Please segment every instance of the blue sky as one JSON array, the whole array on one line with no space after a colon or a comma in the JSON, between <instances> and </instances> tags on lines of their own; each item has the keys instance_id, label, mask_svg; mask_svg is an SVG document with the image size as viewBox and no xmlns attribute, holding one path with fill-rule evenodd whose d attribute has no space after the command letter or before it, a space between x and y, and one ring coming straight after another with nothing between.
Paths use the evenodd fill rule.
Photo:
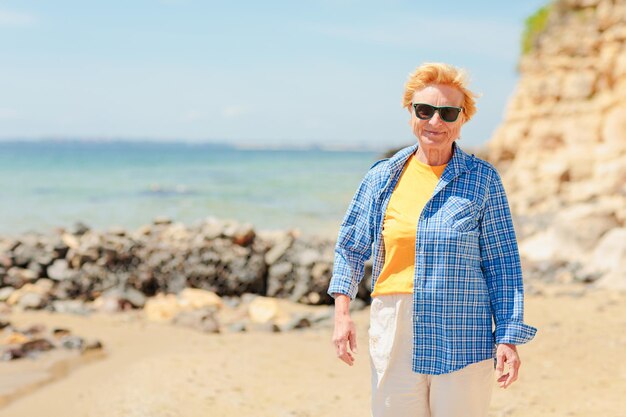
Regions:
<instances>
[{"instance_id":1,"label":"blue sky","mask_svg":"<svg viewBox=\"0 0 626 417\"><path fill-rule=\"evenodd\" d=\"M516 66L524 20L547 1L529 0L517 2L475 1L369 1L365 0L245 1L140 0L72 1L0 0L0 139L75 138L206 141L261 145L303 145L312 143L385 148L413 142L406 111L400 105L404 82L409 72L422 62L442 61L466 68L471 73L471 87L481 94L477 116L462 129L463 142L473 146L485 143L501 120L517 79Z\"/></svg>"}]
</instances>

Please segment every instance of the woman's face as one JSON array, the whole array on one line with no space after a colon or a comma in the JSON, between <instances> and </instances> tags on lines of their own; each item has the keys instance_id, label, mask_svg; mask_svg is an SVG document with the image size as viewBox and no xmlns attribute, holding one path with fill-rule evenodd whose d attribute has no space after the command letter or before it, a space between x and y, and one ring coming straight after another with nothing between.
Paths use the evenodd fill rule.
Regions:
<instances>
[{"instance_id":1,"label":"woman's face","mask_svg":"<svg viewBox=\"0 0 626 417\"><path fill-rule=\"evenodd\" d=\"M460 113L456 121L452 122L446 122L442 120L437 110L431 119L425 120L418 118L415 114L414 107L409 108L411 115L410 124L414 134L418 140L420 146L427 150L429 149L448 150L452 147L452 143L459 137L461 128L465 121L464 112ZM449 106L462 107L463 101L463 96L462 92L451 86L439 84L433 84L415 92L413 96L412 103L423 103L435 106Z\"/></svg>"}]
</instances>

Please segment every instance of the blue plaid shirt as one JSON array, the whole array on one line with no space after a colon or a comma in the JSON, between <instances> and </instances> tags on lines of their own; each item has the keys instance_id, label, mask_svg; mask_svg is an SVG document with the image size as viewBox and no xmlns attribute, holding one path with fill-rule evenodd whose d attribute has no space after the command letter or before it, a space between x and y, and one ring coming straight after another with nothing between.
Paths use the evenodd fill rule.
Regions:
<instances>
[{"instance_id":1,"label":"blue plaid shirt","mask_svg":"<svg viewBox=\"0 0 626 417\"><path fill-rule=\"evenodd\" d=\"M523 323L523 289L522 274L515 233L508 203L500 177L492 165L465 152L454 142L453 153L431 197L421 213L416 231L413 312L414 349L412 368L414 372L434 375L452 372L472 363L495 357L496 343L521 344L534 338L536 329ZM335 251L333 274L328 291L331 296L336 293L347 295L354 299L364 274L364 264L373 254L372 289L384 263L385 255L382 227L387 205L405 164L417 148L416 144L398 151L393 157L379 161L367 172L351 202L341 225Z\"/></svg>"}]
</instances>

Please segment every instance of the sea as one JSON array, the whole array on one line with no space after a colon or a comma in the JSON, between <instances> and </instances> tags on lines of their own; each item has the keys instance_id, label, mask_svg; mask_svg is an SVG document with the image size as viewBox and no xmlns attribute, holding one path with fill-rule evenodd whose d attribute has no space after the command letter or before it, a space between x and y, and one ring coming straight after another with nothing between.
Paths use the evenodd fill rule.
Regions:
<instances>
[{"instance_id":1,"label":"sea","mask_svg":"<svg viewBox=\"0 0 626 417\"><path fill-rule=\"evenodd\" d=\"M164 216L189 225L214 217L252 224L258 230L296 229L305 234L335 236L350 201L362 178L372 164L382 157L381 152L353 150L295 149L242 149L228 145L156 142L55 140L51 141L0 141L0 236L15 236L25 233L46 233L82 222L91 228L104 231L116 226L132 230L151 223L154 218Z\"/></svg>"}]
</instances>

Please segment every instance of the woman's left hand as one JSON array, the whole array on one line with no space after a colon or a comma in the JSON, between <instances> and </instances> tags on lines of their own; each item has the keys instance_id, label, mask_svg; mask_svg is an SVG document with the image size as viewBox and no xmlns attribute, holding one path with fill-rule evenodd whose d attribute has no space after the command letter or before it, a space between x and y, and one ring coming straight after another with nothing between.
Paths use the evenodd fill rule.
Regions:
<instances>
[{"instance_id":1,"label":"woman's left hand","mask_svg":"<svg viewBox=\"0 0 626 417\"><path fill-rule=\"evenodd\" d=\"M515 345L502 343L504 344L498 344L496 355L496 376L498 384L502 388L506 388L517 380L520 366L522 365ZM508 366L508 374L503 374L505 362Z\"/></svg>"}]
</instances>

